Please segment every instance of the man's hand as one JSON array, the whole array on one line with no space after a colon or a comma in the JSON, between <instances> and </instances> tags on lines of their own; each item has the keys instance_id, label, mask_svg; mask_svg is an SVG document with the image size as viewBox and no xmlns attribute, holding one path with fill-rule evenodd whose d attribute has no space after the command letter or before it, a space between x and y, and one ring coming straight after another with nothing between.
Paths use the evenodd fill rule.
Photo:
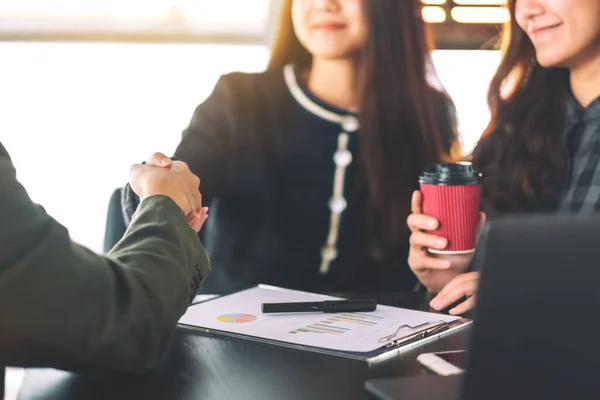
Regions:
<instances>
[{"instance_id":1,"label":"man's hand","mask_svg":"<svg viewBox=\"0 0 600 400\"><path fill-rule=\"evenodd\" d=\"M146 161L146 165L150 165L152 166L170 168L173 164L173 160L172 160L168 157L162 153L158 152L154 152Z\"/></svg>"},{"instance_id":2,"label":"man's hand","mask_svg":"<svg viewBox=\"0 0 600 400\"><path fill-rule=\"evenodd\" d=\"M209 207L201 207L196 210L190 212L186 215L191 228L197 232L201 229L208 216ZM156 167L171 168L173 164L173 160L168 157L162 153L156 152L151 155L146 161L146 165L150 165Z\"/></svg>"},{"instance_id":3,"label":"man's hand","mask_svg":"<svg viewBox=\"0 0 600 400\"><path fill-rule=\"evenodd\" d=\"M200 180L189 169L186 163L172 160L160 153L155 153L148 160L146 165L134 164L130 170L130 184L133 190L142 200L153 195L164 195L170 197L182 210L186 216L190 225L195 231L199 231L207 217L208 208L202 208L202 199L199 190Z\"/></svg>"}]
</instances>

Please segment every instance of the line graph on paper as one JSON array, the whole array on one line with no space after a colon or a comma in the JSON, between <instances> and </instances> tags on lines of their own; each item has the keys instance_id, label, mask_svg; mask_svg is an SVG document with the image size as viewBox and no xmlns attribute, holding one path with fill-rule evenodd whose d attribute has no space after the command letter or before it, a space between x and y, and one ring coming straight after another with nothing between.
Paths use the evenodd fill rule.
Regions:
<instances>
[{"instance_id":1,"label":"line graph on paper","mask_svg":"<svg viewBox=\"0 0 600 400\"><path fill-rule=\"evenodd\" d=\"M343 335L350 332L355 328L360 327L373 327L385 319L384 317L372 314L356 313L341 313L329 318L288 332L290 334L296 335L301 334L313 334L338 335Z\"/></svg>"}]
</instances>

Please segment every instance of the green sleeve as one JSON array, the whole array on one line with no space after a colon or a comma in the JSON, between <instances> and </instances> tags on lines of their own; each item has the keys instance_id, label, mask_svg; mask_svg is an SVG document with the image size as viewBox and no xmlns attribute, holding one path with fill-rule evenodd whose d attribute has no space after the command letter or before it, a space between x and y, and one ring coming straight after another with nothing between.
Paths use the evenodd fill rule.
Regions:
<instances>
[{"instance_id":1,"label":"green sleeve","mask_svg":"<svg viewBox=\"0 0 600 400\"><path fill-rule=\"evenodd\" d=\"M71 241L67 230L32 202L16 178L15 171L5 150L0 143L0 362L10 366L48 366L66 369L97 368L127 372L140 372L157 369L166 356L178 321L210 270L209 261L196 233L189 228L186 218L174 202L166 196L152 196L142 202L123 238L105 258Z\"/></svg>"}]
</instances>

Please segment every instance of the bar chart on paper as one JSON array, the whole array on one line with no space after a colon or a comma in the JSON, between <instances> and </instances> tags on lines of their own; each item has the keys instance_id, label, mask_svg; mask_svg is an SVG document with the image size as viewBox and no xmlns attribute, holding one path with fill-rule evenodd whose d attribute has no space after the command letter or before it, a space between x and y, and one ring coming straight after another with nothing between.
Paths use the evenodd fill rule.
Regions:
<instances>
[{"instance_id":1,"label":"bar chart on paper","mask_svg":"<svg viewBox=\"0 0 600 400\"><path fill-rule=\"evenodd\" d=\"M327 319L290 331L289 334L299 334L312 333L319 334L342 335L351 331L352 331L353 327L372 327L384 320L384 317L377 315L362 313L343 313Z\"/></svg>"},{"instance_id":2,"label":"bar chart on paper","mask_svg":"<svg viewBox=\"0 0 600 400\"><path fill-rule=\"evenodd\" d=\"M263 314L260 306L265 303L284 302L298 302L334 300L338 298L316 294L269 287L255 287L246 290L198 304L189 308L179 322L182 326L200 327L214 333L239 335L244 337L302 346L353 353L367 353L382 348L381 338L395 335L401 325L415 326L433 321L453 321L459 317L435 314L380 305L372 312L319 313L312 312L281 314Z\"/></svg>"}]
</instances>

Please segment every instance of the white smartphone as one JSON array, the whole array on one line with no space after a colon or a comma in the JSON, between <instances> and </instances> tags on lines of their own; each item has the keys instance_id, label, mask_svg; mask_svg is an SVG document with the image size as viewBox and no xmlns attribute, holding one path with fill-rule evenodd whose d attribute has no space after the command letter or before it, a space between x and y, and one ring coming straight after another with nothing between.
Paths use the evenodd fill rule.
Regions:
<instances>
[{"instance_id":1,"label":"white smartphone","mask_svg":"<svg viewBox=\"0 0 600 400\"><path fill-rule=\"evenodd\" d=\"M432 353L425 353L421 354L417 357L417 361L430 370L440 375L447 376L460 374L464 372L467 366L467 350L461 350L457 351L452 351Z\"/></svg>"}]
</instances>

